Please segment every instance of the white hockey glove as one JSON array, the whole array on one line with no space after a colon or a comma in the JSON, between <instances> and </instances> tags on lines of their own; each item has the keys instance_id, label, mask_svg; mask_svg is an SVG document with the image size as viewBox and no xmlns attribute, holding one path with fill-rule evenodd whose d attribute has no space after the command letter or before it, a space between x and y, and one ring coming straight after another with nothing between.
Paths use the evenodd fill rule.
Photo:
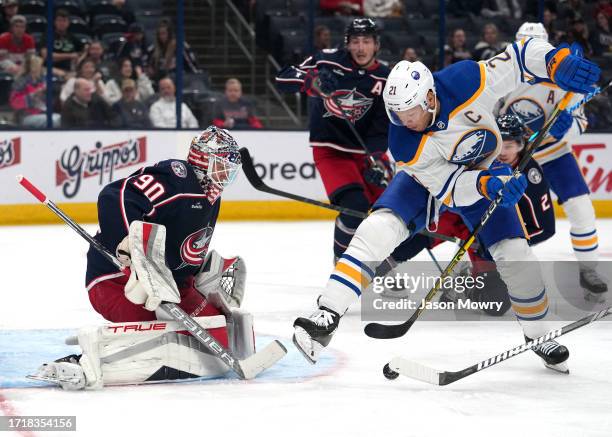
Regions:
<instances>
[{"instance_id":1,"label":"white hockey glove","mask_svg":"<svg viewBox=\"0 0 612 437\"><path fill-rule=\"evenodd\" d=\"M131 255L129 247L129 234L119 243L116 249L116 257L120 262L123 266L129 268L131 265Z\"/></svg>"},{"instance_id":2,"label":"white hockey glove","mask_svg":"<svg viewBox=\"0 0 612 437\"><path fill-rule=\"evenodd\" d=\"M130 224L129 233L129 252L131 259L131 275L124 289L126 298L136 305L143 305L148 311L155 311L162 302L180 303L180 294L171 272L165 263L165 250L166 228L162 225L138 221L134 221Z\"/></svg>"},{"instance_id":3,"label":"white hockey glove","mask_svg":"<svg viewBox=\"0 0 612 437\"><path fill-rule=\"evenodd\" d=\"M207 255L203 263L203 267L195 277L195 288L208 299L211 303L216 304L214 296L220 296L229 307L240 307L244 296L246 277L246 266L244 261L241 257L236 257L225 259L218 254L215 250L211 250Z\"/></svg>"}]
</instances>

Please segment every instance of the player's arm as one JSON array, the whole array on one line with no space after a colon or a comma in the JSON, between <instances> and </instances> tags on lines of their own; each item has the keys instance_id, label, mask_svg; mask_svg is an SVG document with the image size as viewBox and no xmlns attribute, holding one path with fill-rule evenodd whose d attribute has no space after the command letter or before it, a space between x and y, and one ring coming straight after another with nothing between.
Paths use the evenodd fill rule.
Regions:
<instances>
[{"instance_id":1,"label":"player's arm","mask_svg":"<svg viewBox=\"0 0 612 437\"><path fill-rule=\"evenodd\" d=\"M276 76L276 85L279 90L286 93L305 92L310 96L319 97L325 97L337 88L337 81L334 74L327 68L317 68L317 62L326 55L321 52L309 57L298 66L289 66L282 69Z\"/></svg>"},{"instance_id":2,"label":"player's arm","mask_svg":"<svg viewBox=\"0 0 612 437\"><path fill-rule=\"evenodd\" d=\"M547 181L542 177L542 171L535 161L531 160L527 166L525 172L528 176L528 185L523 195L518 204L519 208L529 239L529 244L534 245L547 240L555 234L555 219L549 185Z\"/></svg>"}]
</instances>

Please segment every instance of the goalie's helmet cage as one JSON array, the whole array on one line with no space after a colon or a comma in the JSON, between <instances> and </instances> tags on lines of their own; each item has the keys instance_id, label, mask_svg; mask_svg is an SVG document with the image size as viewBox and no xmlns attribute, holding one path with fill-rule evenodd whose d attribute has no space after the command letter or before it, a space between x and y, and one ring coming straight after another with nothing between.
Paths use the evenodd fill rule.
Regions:
<instances>
[{"instance_id":1,"label":"goalie's helmet cage","mask_svg":"<svg viewBox=\"0 0 612 437\"><path fill-rule=\"evenodd\" d=\"M213 183L218 189L222 190L234 181L241 166L241 159L238 144L227 130L211 126L192 139L187 160L192 166L202 186L206 188Z\"/></svg>"},{"instance_id":2,"label":"goalie's helmet cage","mask_svg":"<svg viewBox=\"0 0 612 437\"><path fill-rule=\"evenodd\" d=\"M503 140L514 140L523 146L525 143L527 133L521 118L513 114L505 114L497 117L496 122L500 131Z\"/></svg>"},{"instance_id":3,"label":"goalie's helmet cage","mask_svg":"<svg viewBox=\"0 0 612 437\"><path fill-rule=\"evenodd\" d=\"M345 31L344 40L345 45L348 45L349 41L352 36L372 36L376 42L379 42L379 32L378 27L376 23L373 19L369 18L355 18L347 27Z\"/></svg>"},{"instance_id":4,"label":"goalie's helmet cage","mask_svg":"<svg viewBox=\"0 0 612 437\"><path fill-rule=\"evenodd\" d=\"M519 28L516 34L516 40L518 41L524 38L533 38L542 39L548 42L548 34L546 29L542 23L530 22L524 22Z\"/></svg>"}]
</instances>

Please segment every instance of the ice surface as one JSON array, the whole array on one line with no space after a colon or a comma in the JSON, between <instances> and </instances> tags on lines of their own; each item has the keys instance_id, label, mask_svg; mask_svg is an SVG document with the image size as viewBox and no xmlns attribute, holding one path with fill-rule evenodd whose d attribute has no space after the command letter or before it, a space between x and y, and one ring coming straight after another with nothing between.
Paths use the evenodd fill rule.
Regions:
<instances>
[{"instance_id":1,"label":"ice surface","mask_svg":"<svg viewBox=\"0 0 612 437\"><path fill-rule=\"evenodd\" d=\"M608 436L612 435L612 359L610 322L598 322L561 338L571 350L569 377L545 370L533 353L527 353L447 387L436 387L401 377L394 381L385 381L381 371L383 364L397 353L443 370L457 370L522 342L520 327L514 322L420 322L403 339L376 341L363 335L358 307L348 312L320 368L301 360L290 341L293 319L314 309L316 297L331 271L332 222L253 223L223 222L218 224L212 244L223 255L241 254L247 262L249 275L244 306L254 313L259 345L278 337L291 350L282 365L254 381L216 380L193 383L106 388L97 392L66 392L52 388L0 388L0 414L45 415L77 415L78 436L194 436L198 435L324 436ZM6 380L19 381L19 371L12 363L23 361L23 375L55 349L49 343L57 340L57 358L67 351L60 338L80 326L103 322L91 308L84 287L86 243L66 226L42 226L38 227L0 227L0 373L0 387L12 385ZM568 223L560 220L555 238L535 249L540 259L571 260L573 256L568 235ZM612 260L612 221L600 220L599 233L602 256ZM455 247L446 243L433 251L439 259L450 259Z\"/></svg>"}]
</instances>

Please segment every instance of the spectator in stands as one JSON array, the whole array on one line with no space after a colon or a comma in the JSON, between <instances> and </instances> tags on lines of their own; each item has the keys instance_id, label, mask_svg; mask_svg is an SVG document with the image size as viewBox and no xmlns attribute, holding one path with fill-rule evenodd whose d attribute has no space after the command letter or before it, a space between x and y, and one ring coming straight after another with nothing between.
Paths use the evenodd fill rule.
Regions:
<instances>
[{"instance_id":1,"label":"spectator in stands","mask_svg":"<svg viewBox=\"0 0 612 437\"><path fill-rule=\"evenodd\" d=\"M114 78L110 79L106 84L107 97L109 102L113 104L119 101L122 97L122 90L120 86L126 78L134 80L137 85L137 91L134 99L140 101L145 101L154 94L152 83L140 66L133 67L132 62L129 58L125 58L119 61L116 69L117 73Z\"/></svg>"},{"instance_id":2,"label":"spectator in stands","mask_svg":"<svg viewBox=\"0 0 612 437\"><path fill-rule=\"evenodd\" d=\"M484 0L481 12L481 16L489 18L496 17L501 17L518 19L522 17L522 11L518 0Z\"/></svg>"},{"instance_id":3,"label":"spectator in stands","mask_svg":"<svg viewBox=\"0 0 612 437\"><path fill-rule=\"evenodd\" d=\"M567 41L569 44L576 43L580 44L586 57L589 57L593 55L593 49L589 41L589 32L588 28L585 23L584 19L579 17L572 20L570 28L567 33Z\"/></svg>"},{"instance_id":4,"label":"spectator in stands","mask_svg":"<svg viewBox=\"0 0 612 437\"><path fill-rule=\"evenodd\" d=\"M10 28L10 21L12 17L18 14L18 0L4 0L2 3L2 11L0 14L0 33L8 32Z\"/></svg>"},{"instance_id":5,"label":"spectator in stands","mask_svg":"<svg viewBox=\"0 0 612 437\"><path fill-rule=\"evenodd\" d=\"M34 38L30 35L26 33L26 18L21 15L15 15L11 18L10 27L10 31L0 35L0 70L16 76L21 73L26 55L31 55L35 53L35 45Z\"/></svg>"},{"instance_id":6,"label":"spectator in stands","mask_svg":"<svg viewBox=\"0 0 612 437\"><path fill-rule=\"evenodd\" d=\"M135 20L134 13L131 6L126 0L112 0L112 4L116 7L119 14L128 25L132 24Z\"/></svg>"},{"instance_id":7,"label":"spectator in stands","mask_svg":"<svg viewBox=\"0 0 612 437\"><path fill-rule=\"evenodd\" d=\"M543 12L543 24L547 31L549 38L549 42L553 45L557 46L561 40L561 39L565 37L565 32L556 28L556 22L557 16L553 9L549 8L545 8Z\"/></svg>"},{"instance_id":8,"label":"spectator in stands","mask_svg":"<svg viewBox=\"0 0 612 437\"><path fill-rule=\"evenodd\" d=\"M591 34L590 41L593 48L594 55L599 56L605 55L612 56L612 33L610 30L609 18L603 10L600 10L596 17L596 29Z\"/></svg>"},{"instance_id":9,"label":"spectator in stands","mask_svg":"<svg viewBox=\"0 0 612 437\"><path fill-rule=\"evenodd\" d=\"M128 57L131 59L134 66L139 66L143 68L146 66L148 57L147 52L147 45L143 26L139 23L131 23L125 36L125 42L120 45L116 54L117 58L124 58Z\"/></svg>"},{"instance_id":10,"label":"spectator in stands","mask_svg":"<svg viewBox=\"0 0 612 437\"><path fill-rule=\"evenodd\" d=\"M584 0L568 0L565 2L559 2L559 6L557 16L563 20L570 22L576 19L584 17Z\"/></svg>"},{"instance_id":11,"label":"spectator in stands","mask_svg":"<svg viewBox=\"0 0 612 437\"><path fill-rule=\"evenodd\" d=\"M465 31L460 28L454 30L448 44L444 46L445 54L445 62L444 67L463 60L472 59L472 54L466 46L466 38Z\"/></svg>"},{"instance_id":12,"label":"spectator in stands","mask_svg":"<svg viewBox=\"0 0 612 437\"><path fill-rule=\"evenodd\" d=\"M80 40L67 30L70 24L68 11L64 9L58 9L55 14L54 25L55 29L54 46L52 55L52 59L54 70L54 75L65 77L69 72L73 71L75 66L79 64L80 60L85 57L84 47ZM41 55L45 58L47 57L45 36L44 35L41 44Z\"/></svg>"},{"instance_id":13,"label":"spectator in stands","mask_svg":"<svg viewBox=\"0 0 612 437\"><path fill-rule=\"evenodd\" d=\"M593 16L597 19L597 17L600 13L604 13L604 14L608 19L612 18L612 1L610 0L599 0L596 7L593 12Z\"/></svg>"},{"instance_id":14,"label":"spectator in stands","mask_svg":"<svg viewBox=\"0 0 612 437\"><path fill-rule=\"evenodd\" d=\"M314 51L320 51L324 49L328 49L332 48L331 38L331 34L330 30L327 26L323 25L317 25L314 29Z\"/></svg>"},{"instance_id":15,"label":"spectator in stands","mask_svg":"<svg viewBox=\"0 0 612 437\"><path fill-rule=\"evenodd\" d=\"M156 80L176 71L176 59L175 55L176 47L176 40L171 22L167 19L162 19L157 27L155 43L150 46L148 53L148 58L149 78ZM185 41L183 49L184 71L192 73L199 73L195 57L189 45Z\"/></svg>"},{"instance_id":16,"label":"spectator in stands","mask_svg":"<svg viewBox=\"0 0 612 437\"><path fill-rule=\"evenodd\" d=\"M499 33L496 25L492 23L488 23L483 26L482 40L477 43L474 48L474 59L478 61L481 60L487 60L503 51L509 43L505 42L500 42L498 39Z\"/></svg>"},{"instance_id":17,"label":"spectator in stands","mask_svg":"<svg viewBox=\"0 0 612 437\"><path fill-rule=\"evenodd\" d=\"M25 57L23 68L23 73L17 78L13 84L10 100L10 106L15 111L16 117L21 126L35 128L42 128L46 127L46 83L42 58L33 54L30 54ZM55 112L52 116L53 127L59 127L60 121L60 115Z\"/></svg>"},{"instance_id":18,"label":"spectator in stands","mask_svg":"<svg viewBox=\"0 0 612 437\"><path fill-rule=\"evenodd\" d=\"M472 15L479 16L482 8L483 0L449 0L447 7L447 12L451 15L457 17L466 17Z\"/></svg>"},{"instance_id":19,"label":"spectator in stands","mask_svg":"<svg viewBox=\"0 0 612 437\"><path fill-rule=\"evenodd\" d=\"M111 127L114 123L114 115L109 105L100 97L94 91L94 87L89 80L82 78L77 78L74 84L74 92L67 101L63 104L61 118L61 124L62 128L73 128L96 129Z\"/></svg>"},{"instance_id":20,"label":"spectator in stands","mask_svg":"<svg viewBox=\"0 0 612 437\"><path fill-rule=\"evenodd\" d=\"M92 60L95 64L96 70L100 72L104 81L108 80L113 72L114 62L110 60L105 60L104 52L105 52L103 44L97 40L93 40L88 46L86 52L86 57Z\"/></svg>"},{"instance_id":21,"label":"spectator in stands","mask_svg":"<svg viewBox=\"0 0 612 437\"><path fill-rule=\"evenodd\" d=\"M417 52L414 48L410 47L405 48L405 49L403 53L402 60L405 60L411 62L421 61L420 57L418 56Z\"/></svg>"},{"instance_id":22,"label":"spectator in stands","mask_svg":"<svg viewBox=\"0 0 612 437\"><path fill-rule=\"evenodd\" d=\"M159 90L160 98L150 107L149 116L153 126L161 128L176 128L176 102L175 93L176 89L173 81L169 78L164 78L159 81ZM198 122L189 108L185 103L182 103L182 122L181 124L182 128L198 128Z\"/></svg>"},{"instance_id":23,"label":"spectator in stands","mask_svg":"<svg viewBox=\"0 0 612 437\"><path fill-rule=\"evenodd\" d=\"M89 81L95 91L95 94L109 103L109 100L106 85L102 79L102 76L100 72L96 70L95 62L91 58L86 58L79 64L77 72L77 77L72 77L65 82L61 90L60 97L61 103L66 102L73 93L76 82L80 79L84 79Z\"/></svg>"},{"instance_id":24,"label":"spectator in stands","mask_svg":"<svg viewBox=\"0 0 612 437\"><path fill-rule=\"evenodd\" d=\"M137 100L137 91L136 82L132 79L122 79L121 86L122 98L113 105L113 111L117 114L116 123L116 127L135 129L146 129L151 127L147 106L141 101Z\"/></svg>"},{"instance_id":25,"label":"spectator in stands","mask_svg":"<svg viewBox=\"0 0 612 437\"><path fill-rule=\"evenodd\" d=\"M365 16L372 17L402 17L404 8L402 2L399 0L363 0L363 11Z\"/></svg>"},{"instance_id":26,"label":"spectator in stands","mask_svg":"<svg viewBox=\"0 0 612 437\"><path fill-rule=\"evenodd\" d=\"M215 108L214 115L213 124L219 127L230 129L259 129L263 128L261 121L254 115L254 105L242 97L242 86L240 80L233 78L226 80L224 97L219 100Z\"/></svg>"},{"instance_id":27,"label":"spectator in stands","mask_svg":"<svg viewBox=\"0 0 612 437\"><path fill-rule=\"evenodd\" d=\"M320 0L319 6L321 11L328 14L341 15L351 16L352 15L363 15L363 0Z\"/></svg>"}]
</instances>

